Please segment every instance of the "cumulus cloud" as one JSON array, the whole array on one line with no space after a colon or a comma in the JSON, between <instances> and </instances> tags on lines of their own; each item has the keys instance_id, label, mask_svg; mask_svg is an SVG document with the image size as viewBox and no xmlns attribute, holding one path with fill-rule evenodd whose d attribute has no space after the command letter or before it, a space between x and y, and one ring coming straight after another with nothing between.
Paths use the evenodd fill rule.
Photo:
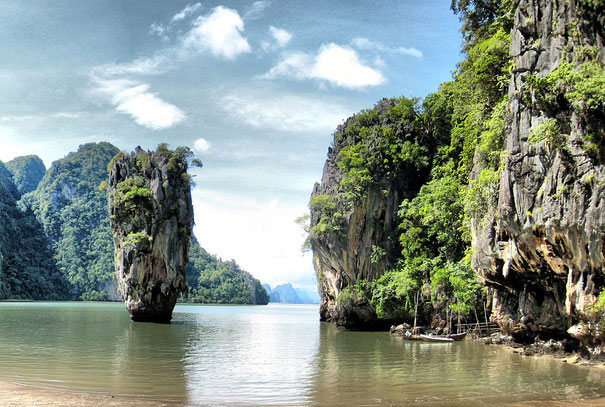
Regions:
<instances>
[{"instance_id":1,"label":"cumulus cloud","mask_svg":"<svg viewBox=\"0 0 605 407\"><path fill-rule=\"evenodd\" d=\"M213 9L212 13L206 16L201 16L196 19L191 30L187 34L183 40L183 47L186 49L191 49L201 52L209 50L215 55L230 59L234 59L241 54L251 52L250 46L246 38L242 36L244 25L243 21L237 11L226 8L221 5Z\"/></svg>"},{"instance_id":2,"label":"cumulus cloud","mask_svg":"<svg viewBox=\"0 0 605 407\"><path fill-rule=\"evenodd\" d=\"M344 47L331 43L321 47L316 55L312 55L304 53L291 53L284 56L280 62L260 78L271 79L280 77L291 78L300 80L307 79L314 79L328 82L335 86L351 89L356 89L380 85L386 81L381 72L364 64L360 59L356 51L349 47Z\"/></svg>"},{"instance_id":3,"label":"cumulus cloud","mask_svg":"<svg viewBox=\"0 0 605 407\"><path fill-rule=\"evenodd\" d=\"M127 114L133 118L137 124L155 130L165 129L173 126L184 120L186 116L179 108L161 99L156 94L149 91L150 86L125 79L96 79L97 87L95 91L105 97L115 108L118 112Z\"/></svg>"},{"instance_id":4,"label":"cumulus cloud","mask_svg":"<svg viewBox=\"0 0 605 407\"><path fill-rule=\"evenodd\" d=\"M208 151L211 145L210 144L207 140L203 138L200 138L195 141L193 149L197 152L202 153Z\"/></svg>"},{"instance_id":5,"label":"cumulus cloud","mask_svg":"<svg viewBox=\"0 0 605 407\"><path fill-rule=\"evenodd\" d=\"M221 105L225 112L236 120L257 128L294 132L333 131L342 120L352 114L353 110L338 104L333 104L317 99L295 95L287 95L273 96L253 92L249 94L223 96Z\"/></svg>"},{"instance_id":6,"label":"cumulus cloud","mask_svg":"<svg viewBox=\"0 0 605 407\"><path fill-rule=\"evenodd\" d=\"M412 56L418 58L422 58L422 51L412 47L411 48L401 47L391 48L393 47L387 47L380 43L371 41L369 39L360 37L361 38L356 38L352 41L352 45L357 48L363 50L374 50L379 52L388 53L407 55Z\"/></svg>"},{"instance_id":7,"label":"cumulus cloud","mask_svg":"<svg viewBox=\"0 0 605 407\"><path fill-rule=\"evenodd\" d=\"M241 54L251 52L251 48L247 40L243 35L244 22L236 11L218 5L208 15L196 17L191 24L191 29L184 34L174 46L165 48L157 52L153 57L139 58L127 63L116 63L101 65L93 68L90 73L94 85L93 94L101 95L113 105L117 111L131 116L138 124L156 130L169 128L183 121L187 115L176 106L161 99L157 93L150 92L150 85L134 79L144 75L158 75L173 69L175 65L199 54L208 52L220 57L232 60ZM202 7L200 2L186 7L174 15L168 26L153 24L150 31L164 37L172 25L195 13ZM285 41L284 33L278 32L281 41Z\"/></svg>"}]
</instances>

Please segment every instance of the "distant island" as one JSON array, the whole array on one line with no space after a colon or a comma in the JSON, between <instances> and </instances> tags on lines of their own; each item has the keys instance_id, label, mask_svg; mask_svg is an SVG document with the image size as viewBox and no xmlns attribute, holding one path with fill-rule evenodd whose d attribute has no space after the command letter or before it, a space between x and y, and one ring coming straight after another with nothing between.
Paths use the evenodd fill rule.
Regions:
<instances>
[{"instance_id":1,"label":"distant island","mask_svg":"<svg viewBox=\"0 0 605 407\"><path fill-rule=\"evenodd\" d=\"M269 284L263 284L264 288L269 295L271 303L304 304L319 304L319 294L315 291L298 288L294 288L291 283L288 283L279 285L272 289Z\"/></svg>"}]
</instances>

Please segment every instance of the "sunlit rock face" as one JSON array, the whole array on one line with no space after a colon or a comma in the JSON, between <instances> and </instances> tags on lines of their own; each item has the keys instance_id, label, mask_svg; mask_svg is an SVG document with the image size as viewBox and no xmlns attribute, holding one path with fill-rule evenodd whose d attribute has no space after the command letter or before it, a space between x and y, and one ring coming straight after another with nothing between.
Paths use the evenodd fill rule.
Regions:
<instances>
[{"instance_id":1,"label":"sunlit rock face","mask_svg":"<svg viewBox=\"0 0 605 407\"><path fill-rule=\"evenodd\" d=\"M145 152L139 147L131 155L120 153L109 164L108 203L115 250L115 268L120 291L133 321L169 322L179 293L186 291L185 269L193 223L193 213L189 177L187 173L186 151L161 148L154 152Z\"/></svg>"},{"instance_id":2,"label":"sunlit rock face","mask_svg":"<svg viewBox=\"0 0 605 407\"><path fill-rule=\"evenodd\" d=\"M482 219L472 219L473 266L482 282L488 286L492 303L492 317L504 331L520 337L533 337L538 334L553 335L569 335L591 342L603 340L603 334L590 308L605 285L604 262L605 222L605 183L604 150L602 144L587 149L587 140L594 128L605 126L604 114L588 117L580 112L582 107L569 103L563 94L554 98L556 106L547 109L540 104L538 90L531 86L532 77L543 78L555 70L563 59L577 65L591 58L605 62L603 25L605 16L587 6L585 1L524 0L516 2L514 27L512 31L510 51L514 62L508 95L509 127L505 144L506 158L499 180L499 194L496 202ZM559 137L558 144L550 140L535 141L531 136L549 119L560 122L560 132L568 136ZM582 55L583 49L598 51L597 57Z\"/></svg>"},{"instance_id":3,"label":"sunlit rock face","mask_svg":"<svg viewBox=\"0 0 605 407\"><path fill-rule=\"evenodd\" d=\"M381 277L385 271L391 269L400 255L398 240L398 221L397 213L402 200L411 196L420 188L425 179L411 170L407 171L403 168L395 168L377 184L371 185L362 198L348 207L341 199L334 199L337 209L330 211L319 207L311 208L311 225L310 241L313 253L313 262L317 277L320 300L320 317L322 321L331 321L348 328L361 329L386 329L393 323L405 317L398 309L379 319L374 308L364 296L357 295L353 287L358 281L373 281ZM342 140L329 149L323 172L321 183L315 183L311 199L322 196L339 197L345 192L341 184L343 173L338 166L339 152L349 144L346 138L340 136L346 132L348 126L354 126L353 118L349 118L343 125L339 126L335 134L335 140ZM382 121L386 122L386 112L395 102L383 99L374 109ZM313 232L324 218L332 218L337 227L333 227L321 233ZM372 256L372 251L379 247L382 252L381 256ZM342 295L348 288L348 293L346 301ZM341 216L335 221L333 211Z\"/></svg>"}]
</instances>

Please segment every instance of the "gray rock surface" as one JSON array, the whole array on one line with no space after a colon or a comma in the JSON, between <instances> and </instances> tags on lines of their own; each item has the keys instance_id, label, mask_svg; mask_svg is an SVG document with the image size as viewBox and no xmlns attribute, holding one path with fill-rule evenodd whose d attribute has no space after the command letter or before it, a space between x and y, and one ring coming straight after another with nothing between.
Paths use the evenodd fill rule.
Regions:
<instances>
[{"instance_id":1,"label":"gray rock surface","mask_svg":"<svg viewBox=\"0 0 605 407\"><path fill-rule=\"evenodd\" d=\"M564 123L568 134L562 146L555 146L545 141L534 143L527 140L542 122L552 117L535 103L536 96L527 81L529 75L543 78L557 68L562 58L573 59L574 63L582 62L578 57L583 46L598 49L601 62L605 62L603 22L605 18L589 11L583 1L524 0L517 2L510 50L514 63L508 94L509 124L505 146L507 159L499 180L499 194L496 205L492 206L483 219L474 219L472 227L473 265L483 283L489 287L492 306L492 317L505 332L520 336L534 336L538 333L563 334L574 325L593 318L588 310L605 284L604 263L605 217L605 170L602 155L590 156L582 146L587 131L584 121L571 106L557 110L556 118ZM574 328L570 332L585 332Z\"/></svg>"},{"instance_id":2,"label":"gray rock surface","mask_svg":"<svg viewBox=\"0 0 605 407\"><path fill-rule=\"evenodd\" d=\"M378 184L371 185L365 196L349 208L338 202L339 210L344 216L344 225L340 232L331 231L322 235L311 233L310 238L320 297L320 320L335 322L346 327L367 329L378 328L388 329L392 321L388 316L380 322L373 307L368 303L367 299L353 295L348 302L336 301L343 290L361 280L373 281L377 279L393 266L399 254L396 230L398 225L397 214L399 206L404 198L409 197L411 187L409 177L402 171L395 169ZM337 165L339 151L347 145L338 144L328 150L328 156L324 167L321 184L315 183L311 198L320 195L338 196L345 193L340 184L342 177L342 171ZM318 224L321 218L327 215L321 211L311 209L311 228ZM383 257L372 262L371 256L373 245L386 251ZM384 99L374 109L381 114L388 109L394 102ZM344 132L349 120L337 129L335 139Z\"/></svg>"},{"instance_id":3,"label":"gray rock surface","mask_svg":"<svg viewBox=\"0 0 605 407\"><path fill-rule=\"evenodd\" d=\"M186 161L174 152L166 151L146 152L138 147L132 155L119 153L109 165L108 203L115 250L115 266L118 283L127 308L133 321L169 322L179 293L186 291L185 269L193 223L193 212Z\"/></svg>"}]
</instances>

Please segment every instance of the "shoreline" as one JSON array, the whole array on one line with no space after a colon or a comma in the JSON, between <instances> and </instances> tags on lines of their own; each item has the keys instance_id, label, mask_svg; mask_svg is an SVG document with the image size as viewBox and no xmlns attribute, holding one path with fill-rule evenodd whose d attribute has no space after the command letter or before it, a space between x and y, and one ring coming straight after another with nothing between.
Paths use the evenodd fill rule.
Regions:
<instances>
[{"instance_id":1,"label":"shoreline","mask_svg":"<svg viewBox=\"0 0 605 407\"><path fill-rule=\"evenodd\" d=\"M118 407L165 407L188 406L187 402L167 401L162 401L132 396L93 393L82 391L50 388L9 381L5 379L0 379L0 407L42 406L55 407L94 407L99 406ZM515 407L547 407L551 406L598 407L605 407L605 397L600 399L573 401L526 401L507 403L506 406ZM243 403L240 405L252 405L249 403Z\"/></svg>"},{"instance_id":2,"label":"shoreline","mask_svg":"<svg viewBox=\"0 0 605 407\"><path fill-rule=\"evenodd\" d=\"M605 369L605 359L602 354L597 355L593 358L587 358L577 349L571 351L565 350L561 342L552 340L548 341L540 341L529 344L524 344L516 342L501 334L499 340L494 340L494 336L472 339L480 342L487 346L493 345L502 347L516 354L527 357L556 360L562 363L578 366L584 368L588 368Z\"/></svg>"},{"instance_id":3,"label":"shoreline","mask_svg":"<svg viewBox=\"0 0 605 407\"><path fill-rule=\"evenodd\" d=\"M167 407L182 406L187 405L182 402L172 401L161 401L134 396L106 394L65 389L57 389L16 382L5 379L0 379L0 407L34 406L65 407L91 407L95 406L146 407Z\"/></svg>"}]
</instances>

